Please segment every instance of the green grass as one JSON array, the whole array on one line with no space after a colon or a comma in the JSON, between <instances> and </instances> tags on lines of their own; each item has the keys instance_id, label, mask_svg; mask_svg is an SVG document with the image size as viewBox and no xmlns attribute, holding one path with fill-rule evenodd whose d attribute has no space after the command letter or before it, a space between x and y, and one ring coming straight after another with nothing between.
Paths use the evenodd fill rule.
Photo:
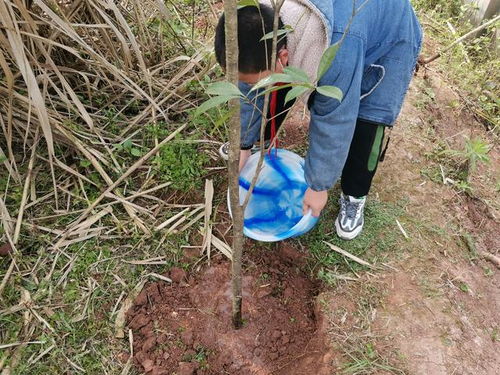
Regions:
<instances>
[{"instance_id":1,"label":"green grass","mask_svg":"<svg viewBox=\"0 0 500 375\"><path fill-rule=\"evenodd\" d=\"M404 374L406 373L402 370L392 366L387 359L384 358L377 352L373 343L368 341L361 344L356 348L347 351L346 355L351 359L342 367L341 374L377 374L383 372L393 374Z\"/></svg>"},{"instance_id":2,"label":"green grass","mask_svg":"<svg viewBox=\"0 0 500 375\"><path fill-rule=\"evenodd\" d=\"M158 249L162 235L158 234L148 239L128 237L113 241L94 239L67 247L56 262L56 254L39 249L39 261L35 267L36 258L27 255L18 260L19 268L32 271L23 277L17 274L13 276L3 294L2 306L15 306L20 302L21 290L26 290L30 295L33 302L34 309L56 332L52 332L32 315L34 331L29 341L42 341L42 344L32 344L20 349L20 355L23 359L14 370L13 374L28 374L32 375L72 373L78 372L77 368L81 368L90 374L112 373L123 365L115 362L116 354L127 349L127 341L114 339L116 312L115 305L122 293L128 294L149 272L166 273L173 265L185 268L190 264L181 261L182 251L179 246L187 243L186 238L190 234L181 234L169 237ZM24 339L23 313L0 315L0 343L10 343ZM146 259L157 256L166 256L165 265L134 265L123 262L123 260ZM50 269L55 261L55 270L51 278L47 281L43 279ZM9 261L5 258L0 258L0 267L7 269ZM42 352L49 349L48 353L34 363L30 362ZM195 358L203 363L203 350ZM126 286L117 281L118 277ZM0 349L0 359L4 354Z\"/></svg>"},{"instance_id":3,"label":"green grass","mask_svg":"<svg viewBox=\"0 0 500 375\"><path fill-rule=\"evenodd\" d=\"M447 52L439 59L430 65L433 69L438 69L450 84L467 94L465 100L469 109L471 109L482 122L498 134L500 130L498 126L500 122L500 113L498 105L498 87L500 67L500 61L497 57L492 41L494 37L495 25L492 25L486 32L472 39L466 41ZM464 4L459 0L446 1L430 0L415 0L411 1L419 14L425 14L420 19L424 23L427 39L431 39L442 46L447 46L460 36L465 34L475 27L468 21L473 11L471 4ZM457 32L454 36L448 27L447 22L454 26ZM423 54L427 57L437 52L424 49Z\"/></svg>"},{"instance_id":4,"label":"green grass","mask_svg":"<svg viewBox=\"0 0 500 375\"><path fill-rule=\"evenodd\" d=\"M185 191L196 188L199 189L203 186L205 172L204 167L208 162L207 155L199 151L196 145L188 143L178 140L165 145L155 157L153 161L154 167L154 172L160 180L171 182L174 189Z\"/></svg>"},{"instance_id":5,"label":"green grass","mask_svg":"<svg viewBox=\"0 0 500 375\"><path fill-rule=\"evenodd\" d=\"M339 238L335 233L334 221L338 213L338 205L335 201L338 196L338 191L330 193L330 202L322 213L321 218L316 227L308 234L294 241L299 241L308 248L310 255L310 262L311 272L317 274L323 269L332 269L339 273L349 273L366 270L366 267L348 259L338 253L331 250L323 241L329 242L358 257L369 262L375 263L380 262L389 257L393 259L404 249L400 246L404 239L397 226L396 219L403 222L405 215L402 206L389 203L382 202L373 197L368 197L365 212L365 225L359 237L352 241L346 241Z\"/></svg>"}]
</instances>

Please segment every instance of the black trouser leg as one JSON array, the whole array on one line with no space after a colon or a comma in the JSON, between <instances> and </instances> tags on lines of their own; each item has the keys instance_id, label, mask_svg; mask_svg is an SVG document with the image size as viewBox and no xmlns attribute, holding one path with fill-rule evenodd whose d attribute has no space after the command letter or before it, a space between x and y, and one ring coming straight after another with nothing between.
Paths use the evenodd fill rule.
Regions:
<instances>
[{"instance_id":1,"label":"black trouser leg","mask_svg":"<svg viewBox=\"0 0 500 375\"><path fill-rule=\"evenodd\" d=\"M342 190L344 194L359 198L367 195L370 189L372 181L378 166L383 143L385 129L386 125L377 124L358 119L355 130L353 139L350 146L348 157L342 172L341 181Z\"/></svg>"}]
</instances>

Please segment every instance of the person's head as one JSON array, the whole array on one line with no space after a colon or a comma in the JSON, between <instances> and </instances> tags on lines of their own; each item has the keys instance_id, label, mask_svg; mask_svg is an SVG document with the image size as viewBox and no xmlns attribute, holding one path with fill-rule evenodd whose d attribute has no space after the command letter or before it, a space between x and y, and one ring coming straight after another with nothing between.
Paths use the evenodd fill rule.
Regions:
<instances>
[{"instance_id":1,"label":"person's head","mask_svg":"<svg viewBox=\"0 0 500 375\"><path fill-rule=\"evenodd\" d=\"M238 10L238 14L239 76L240 81L253 84L272 73L271 65L272 57L272 37L262 41L263 36L273 31L274 17L274 10L268 6L260 4L260 9L255 6L247 6ZM225 37L225 18L223 14L220 18L216 28L215 41L215 52L218 63L224 68L226 64ZM282 35L278 37L276 66L274 71L281 72L288 62L288 52L286 48L286 35ZM279 29L283 29L283 23L279 19Z\"/></svg>"}]
</instances>

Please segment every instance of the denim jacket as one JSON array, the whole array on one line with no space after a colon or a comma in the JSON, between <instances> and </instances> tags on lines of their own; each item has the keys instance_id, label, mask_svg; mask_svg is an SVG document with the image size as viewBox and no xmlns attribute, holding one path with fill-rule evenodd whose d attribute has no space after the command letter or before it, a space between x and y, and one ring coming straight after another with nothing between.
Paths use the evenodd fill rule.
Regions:
<instances>
[{"instance_id":1,"label":"denim jacket","mask_svg":"<svg viewBox=\"0 0 500 375\"><path fill-rule=\"evenodd\" d=\"M332 187L341 175L353 136L357 118L371 122L388 126L393 125L399 113L411 79L422 41L422 31L409 0L369 0L355 17L332 65L320 81L319 85L332 85L340 88L344 96L342 102L316 93L310 103L309 147L305 162L305 176L309 187L316 191L326 190ZM307 6L315 7L321 15L330 39L329 44L334 44L340 40L351 18L353 9L353 0L304 0ZM257 140L260 126L260 116L253 105L242 100L241 115L242 132L241 137L242 146L251 145ZM243 93L249 93L250 86L241 82L240 87ZM256 106L262 109L263 97L257 99ZM362 1L356 1L358 8ZM249 95L254 97L255 91Z\"/></svg>"}]
</instances>

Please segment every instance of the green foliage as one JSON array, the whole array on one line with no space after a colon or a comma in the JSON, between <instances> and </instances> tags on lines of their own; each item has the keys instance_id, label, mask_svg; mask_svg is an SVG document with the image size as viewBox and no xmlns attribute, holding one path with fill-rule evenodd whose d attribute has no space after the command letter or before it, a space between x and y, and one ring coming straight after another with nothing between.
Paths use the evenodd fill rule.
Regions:
<instances>
[{"instance_id":1,"label":"green foliage","mask_svg":"<svg viewBox=\"0 0 500 375\"><path fill-rule=\"evenodd\" d=\"M421 9L433 12L445 17L456 17L461 16L464 12L465 8L461 0L451 0L447 1L435 0L413 0L412 3L416 9Z\"/></svg>"},{"instance_id":2,"label":"green foliage","mask_svg":"<svg viewBox=\"0 0 500 375\"><path fill-rule=\"evenodd\" d=\"M206 90L206 93L214 96L200 105L194 114L194 118L198 117L200 114L204 113L213 108L225 103L229 102L230 100L243 97L243 96L238 87L236 87L233 83L226 81L221 81L210 84Z\"/></svg>"},{"instance_id":3,"label":"green foliage","mask_svg":"<svg viewBox=\"0 0 500 375\"><path fill-rule=\"evenodd\" d=\"M252 6L259 7L259 3L258 0L238 0L237 6L239 10L240 9L243 8L247 6Z\"/></svg>"},{"instance_id":4,"label":"green foliage","mask_svg":"<svg viewBox=\"0 0 500 375\"><path fill-rule=\"evenodd\" d=\"M337 53L340 47L340 44L336 43L335 43L326 50L323 55L320 61L317 74L317 81L319 81L324 75L326 73L333 63L335 59Z\"/></svg>"},{"instance_id":5,"label":"green foliage","mask_svg":"<svg viewBox=\"0 0 500 375\"><path fill-rule=\"evenodd\" d=\"M155 157L153 163L155 167L153 172L159 176L162 180L172 182L172 187L177 190L186 191L196 187L200 187L203 180L204 171L204 167L208 162L208 156L198 151L196 145L182 140L175 140L161 148L159 152Z\"/></svg>"},{"instance_id":6,"label":"green foliage","mask_svg":"<svg viewBox=\"0 0 500 375\"><path fill-rule=\"evenodd\" d=\"M338 100L338 101L342 101L343 97L343 95L342 91L338 88L334 86L330 86L326 85L328 86L321 86L316 88L317 92L321 94Z\"/></svg>"},{"instance_id":7,"label":"green foliage","mask_svg":"<svg viewBox=\"0 0 500 375\"><path fill-rule=\"evenodd\" d=\"M478 163L485 163L489 162L488 154L491 148L487 143L480 138L477 137L473 139L466 138L465 145L462 150L445 150L441 152L456 159L459 165L463 165L465 176L465 182L469 182L470 176L475 170Z\"/></svg>"},{"instance_id":8,"label":"green foliage","mask_svg":"<svg viewBox=\"0 0 500 375\"><path fill-rule=\"evenodd\" d=\"M309 90L309 88L304 86L295 86L288 92L285 98L285 103L287 103L292 100L295 99L301 95L305 93Z\"/></svg>"},{"instance_id":9,"label":"green foliage","mask_svg":"<svg viewBox=\"0 0 500 375\"><path fill-rule=\"evenodd\" d=\"M469 169L471 172L474 171L478 162L483 163L489 163L489 158L487 155L491 148L488 144L481 139L477 137L473 139L467 139L465 145L464 156L467 160L469 165Z\"/></svg>"},{"instance_id":10,"label":"green foliage","mask_svg":"<svg viewBox=\"0 0 500 375\"><path fill-rule=\"evenodd\" d=\"M139 146L135 146L132 141L132 140L128 139L123 142L118 144L115 144L114 147L117 151L121 151L125 152L125 153L135 157L139 157L143 155L143 153Z\"/></svg>"},{"instance_id":11,"label":"green foliage","mask_svg":"<svg viewBox=\"0 0 500 375\"><path fill-rule=\"evenodd\" d=\"M466 100L469 107L485 124L496 131L500 131L500 115L498 94L500 78L500 61L497 55L494 41L499 23L492 25L483 32L451 49L446 55L432 64L439 69L449 82L470 96L470 100ZM449 45L459 37L472 30L474 26L470 22L471 16L475 10L476 5L469 3L464 4L461 0L442 1L436 0L414 0L413 4L419 13L425 13L426 18L430 20L431 27L426 28L427 35L443 47ZM427 51L425 45L423 55L432 55L436 50ZM450 26L454 28L456 32L450 32Z\"/></svg>"},{"instance_id":12,"label":"green foliage","mask_svg":"<svg viewBox=\"0 0 500 375\"><path fill-rule=\"evenodd\" d=\"M343 366L341 374L366 374L375 373L398 374L405 374L405 372L397 368L390 365L387 359L383 357L377 352L373 343L369 342L365 342L357 348L345 352L350 357L350 361Z\"/></svg>"},{"instance_id":13,"label":"green foliage","mask_svg":"<svg viewBox=\"0 0 500 375\"><path fill-rule=\"evenodd\" d=\"M198 117L199 115L208 111L208 110L218 106L226 103L233 99L237 98L236 97L229 95L222 95L218 96L215 96L206 101L200 105L194 114L194 117Z\"/></svg>"},{"instance_id":14,"label":"green foliage","mask_svg":"<svg viewBox=\"0 0 500 375\"><path fill-rule=\"evenodd\" d=\"M310 90L317 90L318 93L341 101L343 97L342 91L338 88L334 86L318 86L317 84L332 65L334 61L341 43L336 43L325 50L320 61L315 82L311 82L306 72L298 67L285 67L282 73L274 73L262 79L252 87L251 92L264 88L268 88L257 95L266 95L273 91L292 87L285 99L286 103L304 94ZM213 95L210 99L201 104L194 114L194 118L207 111L213 108L237 98L245 98L237 87L233 84L227 81L222 81L211 84L206 90L206 94ZM257 6L254 0L239 0L239 7L250 6ZM284 35L292 30L290 26L286 26L283 30L277 30L278 36ZM262 41L273 37L273 31L263 36ZM279 83L286 85L274 86Z\"/></svg>"},{"instance_id":15,"label":"green foliage","mask_svg":"<svg viewBox=\"0 0 500 375\"><path fill-rule=\"evenodd\" d=\"M206 94L212 95L227 96L238 97L242 95L238 87L237 87L232 83L225 81L219 81L221 82L217 82L210 84L206 90Z\"/></svg>"},{"instance_id":16,"label":"green foliage","mask_svg":"<svg viewBox=\"0 0 500 375\"><path fill-rule=\"evenodd\" d=\"M283 38L289 33L293 31L293 28L289 25L285 25L283 29L281 29L277 30L277 37L278 43L282 37ZM268 33L262 37L260 41L264 41L273 38L274 32L270 32ZM252 1L254 0L249 0Z\"/></svg>"},{"instance_id":17,"label":"green foliage","mask_svg":"<svg viewBox=\"0 0 500 375\"><path fill-rule=\"evenodd\" d=\"M294 82L305 83L309 83L309 78L307 74L302 69L295 67L290 66L284 68L284 73L293 78Z\"/></svg>"}]
</instances>

